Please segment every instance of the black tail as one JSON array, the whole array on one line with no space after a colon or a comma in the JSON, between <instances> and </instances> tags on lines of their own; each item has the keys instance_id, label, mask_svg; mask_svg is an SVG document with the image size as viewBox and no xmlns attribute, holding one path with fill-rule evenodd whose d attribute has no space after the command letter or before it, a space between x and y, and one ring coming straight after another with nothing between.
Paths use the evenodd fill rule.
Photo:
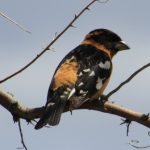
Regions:
<instances>
[{"instance_id":1,"label":"black tail","mask_svg":"<svg viewBox=\"0 0 150 150\"><path fill-rule=\"evenodd\" d=\"M60 101L58 102L60 103L52 105L48 104L46 109L44 113L38 122L35 127L35 129L39 129L46 125L47 123L51 126L54 126L59 124L61 116L62 113L66 104L66 100L62 100Z\"/></svg>"},{"instance_id":2,"label":"black tail","mask_svg":"<svg viewBox=\"0 0 150 150\"><path fill-rule=\"evenodd\" d=\"M55 111L52 112L49 118L48 123L50 126L54 126L59 124L61 116L62 113L66 104L66 100L64 100L60 102L55 110Z\"/></svg>"}]
</instances>

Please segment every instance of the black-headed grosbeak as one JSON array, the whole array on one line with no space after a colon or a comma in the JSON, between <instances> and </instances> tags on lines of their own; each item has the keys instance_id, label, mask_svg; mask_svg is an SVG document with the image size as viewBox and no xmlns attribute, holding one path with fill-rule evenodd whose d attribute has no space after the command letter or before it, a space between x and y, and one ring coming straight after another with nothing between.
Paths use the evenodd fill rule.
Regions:
<instances>
[{"instance_id":1,"label":"black-headed grosbeak","mask_svg":"<svg viewBox=\"0 0 150 150\"><path fill-rule=\"evenodd\" d=\"M57 68L55 72L51 83L49 89L47 98L47 102L45 107L45 111L38 123L36 124L35 128L38 129L44 126L48 123L49 125L54 126L58 124L60 120L61 115L68 100L70 105L70 110L77 108L82 105L86 101L94 99L98 99L103 93L110 79L111 74L112 70L112 57L119 51L125 50L129 48L121 39L118 35L111 31L106 29L97 29L93 31L86 35L86 36L82 43L70 52L64 58L60 63Z\"/></svg>"}]
</instances>

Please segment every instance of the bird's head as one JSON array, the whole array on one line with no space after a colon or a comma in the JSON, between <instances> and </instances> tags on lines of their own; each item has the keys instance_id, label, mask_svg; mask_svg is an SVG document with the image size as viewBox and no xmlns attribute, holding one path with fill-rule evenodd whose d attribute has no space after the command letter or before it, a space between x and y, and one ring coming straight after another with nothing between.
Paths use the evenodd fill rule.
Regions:
<instances>
[{"instance_id":1,"label":"bird's head","mask_svg":"<svg viewBox=\"0 0 150 150\"><path fill-rule=\"evenodd\" d=\"M98 29L91 31L85 38L85 40L90 40L97 44L102 45L107 49L110 51L111 55L112 56L113 56L119 51L125 50L129 49L129 46L115 33L107 29Z\"/></svg>"}]
</instances>

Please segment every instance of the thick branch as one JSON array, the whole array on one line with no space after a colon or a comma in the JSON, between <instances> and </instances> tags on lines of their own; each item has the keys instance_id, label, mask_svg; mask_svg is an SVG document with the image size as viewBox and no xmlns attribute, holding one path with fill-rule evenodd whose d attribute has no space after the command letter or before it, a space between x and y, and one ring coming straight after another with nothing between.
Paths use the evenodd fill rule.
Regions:
<instances>
[{"instance_id":1,"label":"thick branch","mask_svg":"<svg viewBox=\"0 0 150 150\"><path fill-rule=\"evenodd\" d=\"M95 101L89 101L84 104L79 108L77 109L87 109L99 111L107 113L112 114L129 119L129 120L137 122L147 127L150 127L150 117L144 118L142 113L138 112L135 111L124 107L110 101L107 101L103 103L101 101L101 103L97 100L93 100ZM14 97L5 91L4 90L0 90L0 104L10 112L13 116L24 119L31 120L35 119L40 117L44 110L44 107L30 108L24 107L19 104L18 103ZM70 111L69 110L69 106L68 104L65 108L64 112Z\"/></svg>"},{"instance_id":2,"label":"thick branch","mask_svg":"<svg viewBox=\"0 0 150 150\"><path fill-rule=\"evenodd\" d=\"M33 108L29 108L21 106L15 98L14 96L7 92L1 89L0 92L0 105L1 105L6 109L14 116L18 116L20 118L32 120L36 118L39 118L43 111L43 108L45 107Z\"/></svg>"}]
</instances>

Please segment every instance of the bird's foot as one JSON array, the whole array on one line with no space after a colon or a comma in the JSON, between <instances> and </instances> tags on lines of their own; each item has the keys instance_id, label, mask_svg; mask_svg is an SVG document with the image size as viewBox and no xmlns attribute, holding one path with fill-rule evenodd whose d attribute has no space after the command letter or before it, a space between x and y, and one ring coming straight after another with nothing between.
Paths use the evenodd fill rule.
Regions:
<instances>
[{"instance_id":1,"label":"bird's foot","mask_svg":"<svg viewBox=\"0 0 150 150\"><path fill-rule=\"evenodd\" d=\"M108 99L107 95L102 95L99 97L99 101L105 102L109 100Z\"/></svg>"},{"instance_id":2,"label":"bird's foot","mask_svg":"<svg viewBox=\"0 0 150 150\"><path fill-rule=\"evenodd\" d=\"M144 121L148 120L150 116L150 113L146 113L148 114L142 114L141 119Z\"/></svg>"},{"instance_id":3,"label":"bird's foot","mask_svg":"<svg viewBox=\"0 0 150 150\"><path fill-rule=\"evenodd\" d=\"M99 103L101 106L104 105L105 102L109 100L108 99L107 95L101 95L99 98Z\"/></svg>"}]
</instances>

